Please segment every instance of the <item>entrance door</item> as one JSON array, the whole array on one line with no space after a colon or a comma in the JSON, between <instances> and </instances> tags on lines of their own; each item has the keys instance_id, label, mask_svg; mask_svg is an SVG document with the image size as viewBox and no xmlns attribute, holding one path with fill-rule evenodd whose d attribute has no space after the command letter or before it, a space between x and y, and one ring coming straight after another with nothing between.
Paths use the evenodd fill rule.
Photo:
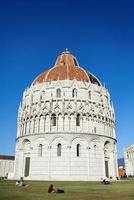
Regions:
<instances>
[{"instance_id":1,"label":"entrance door","mask_svg":"<svg viewBox=\"0 0 134 200\"><path fill-rule=\"evenodd\" d=\"M105 161L105 176L109 178L109 174L108 161Z\"/></svg>"},{"instance_id":2,"label":"entrance door","mask_svg":"<svg viewBox=\"0 0 134 200\"><path fill-rule=\"evenodd\" d=\"M26 157L25 160L25 167L24 176L27 177L29 176L30 162L30 157Z\"/></svg>"}]
</instances>

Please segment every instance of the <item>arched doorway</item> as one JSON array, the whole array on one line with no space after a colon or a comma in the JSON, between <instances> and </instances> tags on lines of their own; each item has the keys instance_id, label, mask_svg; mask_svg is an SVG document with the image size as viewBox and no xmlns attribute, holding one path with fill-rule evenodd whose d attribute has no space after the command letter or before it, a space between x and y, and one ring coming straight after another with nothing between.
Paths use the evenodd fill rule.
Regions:
<instances>
[{"instance_id":1,"label":"arched doorway","mask_svg":"<svg viewBox=\"0 0 134 200\"><path fill-rule=\"evenodd\" d=\"M105 164L104 162L105 168L105 176L109 178L109 158L110 160L109 155L109 150L110 142L108 141L106 141L104 145L104 160Z\"/></svg>"},{"instance_id":2,"label":"arched doorway","mask_svg":"<svg viewBox=\"0 0 134 200\"><path fill-rule=\"evenodd\" d=\"M23 142L24 156L24 170L23 171L24 177L28 177L30 173L30 141L27 139L26 138Z\"/></svg>"},{"instance_id":3,"label":"arched doorway","mask_svg":"<svg viewBox=\"0 0 134 200\"><path fill-rule=\"evenodd\" d=\"M30 157L25 157L25 164L24 177L28 177L29 176L30 166Z\"/></svg>"}]
</instances>

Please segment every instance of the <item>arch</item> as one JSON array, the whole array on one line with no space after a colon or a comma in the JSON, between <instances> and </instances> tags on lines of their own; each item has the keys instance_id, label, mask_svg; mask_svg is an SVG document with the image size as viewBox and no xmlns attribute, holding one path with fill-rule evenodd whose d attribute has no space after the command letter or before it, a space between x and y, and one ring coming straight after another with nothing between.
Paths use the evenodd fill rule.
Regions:
<instances>
[{"instance_id":1,"label":"arch","mask_svg":"<svg viewBox=\"0 0 134 200\"><path fill-rule=\"evenodd\" d=\"M77 97L77 89L75 87L72 91L72 97Z\"/></svg>"},{"instance_id":2,"label":"arch","mask_svg":"<svg viewBox=\"0 0 134 200\"><path fill-rule=\"evenodd\" d=\"M108 141L105 141L104 146L106 148L108 148L110 145L110 141L106 140Z\"/></svg>"},{"instance_id":3,"label":"arch","mask_svg":"<svg viewBox=\"0 0 134 200\"><path fill-rule=\"evenodd\" d=\"M45 115L45 117L49 117L49 113L47 113L49 112L45 113L44 117Z\"/></svg>"},{"instance_id":4,"label":"arch","mask_svg":"<svg viewBox=\"0 0 134 200\"><path fill-rule=\"evenodd\" d=\"M33 118L32 114L30 117L30 120L34 119Z\"/></svg>"},{"instance_id":5,"label":"arch","mask_svg":"<svg viewBox=\"0 0 134 200\"><path fill-rule=\"evenodd\" d=\"M79 157L80 155L80 144L77 144L76 147L76 156Z\"/></svg>"},{"instance_id":6,"label":"arch","mask_svg":"<svg viewBox=\"0 0 134 200\"><path fill-rule=\"evenodd\" d=\"M63 116L63 114L60 110L58 114L57 112L57 117L62 116Z\"/></svg>"},{"instance_id":7,"label":"arch","mask_svg":"<svg viewBox=\"0 0 134 200\"><path fill-rule=\"evenodd\" d=\"M72 143L76 141L85 141L87 142L85 138L81 136L75 136L77 137L73 137L71 141L70 139L71 143ZM77 143L78 143L79 142L77 142Z\"/></svg>"},{"instance_id":8,"label":"arch","mask_svg":"<svg viewBox=\"0 0 134 200\"><path fill-rule=\"evenodd\" d=\"M83 117L86 117L88 115L85 113L83 113Z\"/></svg>"},{"instance_id":9,"label":"arch","mask_svg":"<svg viewBox=\"0 0 134 200\"><path fill-rule=\"evenodd\" d=\"M90 142L103 142L104 144L103 138L99 137L101 136L94 135L96 136L92 136L90 140Z\"/></svg>"},{"instance_id":10,"label":"arch","mask_svg":"<svg viewBox=\"0 0 134 200\"><path fill-rule=\"evenodd\" d=\"M96 137L94 137L90 139L89 144L90 142L90 147L95 150L96 148L96 150L100 150L104 149L104 143L103 139L98 136Z\"/></svg>"},{"instance_id":11,"label":"arch","mask_svg":"<svg viewBox=\"0 0 134 200\"><path fill-rule=\"evenodd\" d=\"M88 97L91 101L91 91L88 91Z\"/></svg>"},{"instance_id":12,"label":"arch","mask_svg":"<svg viewBox=\"0 0 134 200\"><path fill-rule=\"evenodd\" d=\"M24 139L22 142L23 145L28 144L30 144L30 140L28 139Z\"/></svg>"},{"instance_id":13,"label":"arch","mask_svg":"<svg viewBox=\"0 0 134 200\"><path fill-rule=\"evenodd\" d=\"M37 149L40 143L41 144L44 146L47 146L48 142L46 137L38 137L40 138L36 138L33 142L32 144L35 149Z\"/></svg>"},{"instance_id":14,"label":"arch","mask_svg":"<svg viewBox=\"0 0 134 200\"><path fill-rule=\"evenodd\" d=\"M22 148L27 149L31 148L30 147L31 142L30 141L29 139L24 139L22 142Z\"/></svg>"},{"instance_id":15,"label":"arch","mask_svg":"<svg viewBox=\"0 0 134 200\"><path fill-rule=\"evenodd\" d=\"M54 114L52 114L51 119L51 124L52 126L56 126L56 115Z\"/></svg>"},{"instance_id":16,"label":"arch","mask_svg":"<svg viewBox=\"0 0 134 200\"><path fill-rule=\"evenodd\" d=\"M80 114L77 114L76 117L76 126L80 126Z\"/></svg>"},{"instance_id":17,"label":"arch","mask_svg":"<svg viewBox=\"0 0 134 200\"><path fill-rule=\"evenodd\" d=\"M57 98L61 98L61 89L59 88L57 89L56 90L56 96Z\"/></svg>"},{"instance_id":18,"label":"arch","mask_svg":"<svg viewBox=\"0 0 134 200\"><path fill-rule=\"evenodd\" d=\"M78 137L71 138L73 139L69 142L71 147L71 151L70 149L72 159L77 158L79 159L79 157L85 159L87 159L88 154L87 147L88 146L89 146L88 142L86 137L76 136Z\"/></svg>"},{"instance_id":19,"label":"arch","mask_svg":"<svg viewBox=\"0 0 134 200\"><path fill-rule=\"evenodd\" d=\"M110 141L105 141L104 146L104 160L105 172L105 176L108 177L109 177L110 168L109 164L110 166Z\"/></svg>"},{"instance_id":20,"label":"arch","mask_svg":"<svg viewBox=\"0 0 134 200\"><path fill-rule=\"evenodd\" d=\"M39 117L39 132L44 132L44 127L45 121L44 117L45 118L43 114L41 113Z\"/></svg>"},{"instance_id":21,"label":"arch","mask_svg":"<svg viewBox=\"0 0 134 200\"><path fill-rule=\"evenodd\" d=\"M97 133L97 129L98 128L94 127L94 133Z\"/></svg>"},{"instance_id":22,"label":"arch","mask_svg":"<svg viewBox=\"0 0 134 200\"><path fill-rule=\"evenodd\" d=\"M60 157L61 155L61 150L62 146L61 143L58 143L57 148L57 156Z\"/></svg>"},{"instance_id":23,"label":"arch","mask_svg":"<svg viewBox=\"0 0 134 200\"><path fill-rule=\"evenodd\" d=\"M110 143L110 141L105 141L104 146L104 155L105 157L109 157Z\"/></svg>"},{"instance_id":24,"label":"arch","mask_svg":"<svg viewBox=\"0 0 134 200\"><path fill-rule=\"evenodd\" d=\"M56 136L54 137L50 140L49 145L55 144L56 146L57 144L63 142L61 143L66 142L66 139L64 137L60 136Z\"/></svg>"},{"instance_id":25,"label":"arch","mask_svg":"<svg viewBox=\"0 0 134 200\"><path fill-rule=\"evenodd\" d=\"M39 144L38 149L38 156L41 157L42 157L42 153L43 145L41 144Z\"/></svg>"},{"instance_id":26,"label":"arch","mask_svg":"<svg viewBox=\"0 0 134 200\"><path fill-rule=\"evenodd\" d=\"M40 118L44 116L42 112L39 116Z\"/></svg>"},{"instance_id":27,"label":"arch","mask_svg":"<svg viewBox=\"0 0 134 200\"><path fill-rule=\"evenodd\" d=\"M65 110L64 117L68 117L68 114Z\"/></svg>"}]
</instances>

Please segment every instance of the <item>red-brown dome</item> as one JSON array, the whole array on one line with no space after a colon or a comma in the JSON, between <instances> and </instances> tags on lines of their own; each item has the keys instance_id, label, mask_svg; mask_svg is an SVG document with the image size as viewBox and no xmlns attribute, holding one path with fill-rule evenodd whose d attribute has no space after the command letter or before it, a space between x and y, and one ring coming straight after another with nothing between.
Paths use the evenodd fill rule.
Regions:
<instances>
[{"instance_id":1,"label":"red-brown dome","mask_svg":"<svg viewBox=\"0 0 134 200\"><path fill-rule=\"evenodd\" d=\"M76 80L80 81L89 82L100 85L99 81L92 75L87 72L82 68L79 65L76 59L69 51L66 51L59 55L53 68L50 69L46 71L41 74L34 80L33 85L37 84L38 83L54 81L59 80Z\"/></svg>"}]
</instances>

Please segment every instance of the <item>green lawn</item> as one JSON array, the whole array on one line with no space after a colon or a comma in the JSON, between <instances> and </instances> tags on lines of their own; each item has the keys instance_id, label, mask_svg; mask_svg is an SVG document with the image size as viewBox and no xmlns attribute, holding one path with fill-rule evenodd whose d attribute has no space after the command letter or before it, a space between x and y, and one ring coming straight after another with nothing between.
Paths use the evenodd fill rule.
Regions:
<instances>
[{"instance_id":1,"label":"green lawn","mask_svg":"<svg viewBox=\"0 0 134 200\"><path fill-rule=\"evenodd\" d=\"M0 180L0 200L134 200L134 180L128 181L121 181L113 182L112 185L103 185L99 182L68 182L56 181L58 182L50 181L52 182L46 181L28 181L29 187L19 187L15 185L15 181ZM50 184L53 184L55 188L61 188L65 190L65 194L59 194L53 193L49 194L48 195L47 190Z\"/></svg>"}]
</instances>

